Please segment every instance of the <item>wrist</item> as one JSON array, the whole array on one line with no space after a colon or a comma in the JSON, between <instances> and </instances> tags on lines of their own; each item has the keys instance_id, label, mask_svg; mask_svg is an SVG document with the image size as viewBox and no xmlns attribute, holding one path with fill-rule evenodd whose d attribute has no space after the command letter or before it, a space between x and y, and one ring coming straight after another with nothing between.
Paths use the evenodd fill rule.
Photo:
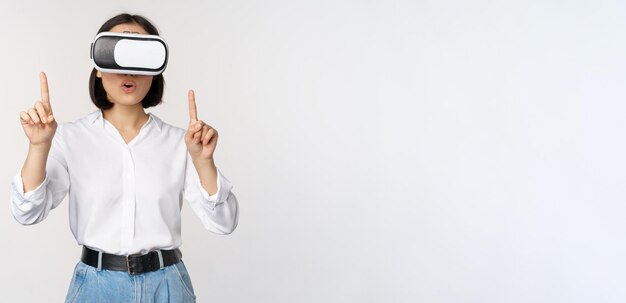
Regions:
<instances>
[{"instance_id":1,"label":"wrist","mask_svg":"<svg viewBox=\"0 0 626 303\"><path fill-rule=\"evenodd\" d=\"M41 151L46 152L50 150L52 143L50 142L43 142L45 143L41 143L35 144L29 143L29 150L32 151Z\"/></svg>"},{"instance_id":2,"label":"wrist","mask_svg":"<svg viewBox=\"0 0 626 303\"><path fill-rule=\"evenodd\" d=\"M191 157L193 162L193 163L197 164L206 165L210 165L215 166L215 163L213 158L212 157L208 158L204 158L200 156L196 156L198 157Z\"/></svg>"}]
</instances>

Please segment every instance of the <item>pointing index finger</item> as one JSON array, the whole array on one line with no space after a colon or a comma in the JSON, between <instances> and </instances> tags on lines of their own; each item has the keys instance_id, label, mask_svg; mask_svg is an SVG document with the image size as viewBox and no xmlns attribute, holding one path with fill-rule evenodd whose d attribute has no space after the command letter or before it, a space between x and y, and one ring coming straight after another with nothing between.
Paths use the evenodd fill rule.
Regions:
<instances>
[{"instance_id":1,"label":"pointing index finger","mask_svg":"<svg viewBox=\"0 0 626 303\"><path fill-rule=\"evenodd\" d=\"M46 75L44 72L41 72L40 75L41 96L41 100L43 104L46 111L51 113L51 107L49 97L48 83Z\"/></svg>"},{"instance_id":2,"label":"pointing index finger","mask_svg":"<svg viewBox=\"0 0 626 303\"><path fill-rule=\"evenodd\" d=\"M189 112L190 118L190 123L195 123L197 120L197 109L195 101L195 94L193 90L189 90L188 93Z\"/></svg>"}]
</instances>

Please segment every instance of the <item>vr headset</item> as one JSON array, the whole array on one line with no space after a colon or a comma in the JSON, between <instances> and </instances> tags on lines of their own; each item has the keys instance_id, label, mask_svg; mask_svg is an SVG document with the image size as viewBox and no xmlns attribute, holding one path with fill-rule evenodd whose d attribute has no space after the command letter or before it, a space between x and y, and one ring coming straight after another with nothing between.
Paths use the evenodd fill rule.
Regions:
<instances>
[{"instance_id":1,"label":"vr headset","mask_svg":"<svg viewBox=\"0 0 626 303\"><path fill-rule=\"evenodd\" d=\"M90 56L96 69L102 72L124 74L147 75L159 75L165 70L169 56L167 44L161 37L154 35L147 35L131 33L103 32L96 36L91 46Z\"/></svg>"}]
</instances>

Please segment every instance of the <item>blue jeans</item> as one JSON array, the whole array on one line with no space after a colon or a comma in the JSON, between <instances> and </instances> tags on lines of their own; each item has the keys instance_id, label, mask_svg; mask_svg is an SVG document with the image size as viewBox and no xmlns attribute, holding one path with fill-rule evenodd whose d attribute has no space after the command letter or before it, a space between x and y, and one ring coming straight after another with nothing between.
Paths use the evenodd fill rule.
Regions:
<instances>
[{"instance_id":1,"label":"blue jeans","mask_svg":"<svg viewBox=\"0 0 626 303\"><path fill-rule=\"evenodd\" d=\"M158 303L163 302L195 302L195 296L189 275L182 260L177 263L152 272L134 275L122 271L100 270L79 261L75 268L73 277L66 297L65 302L152 302Z\"/></svg>"}]
</instances>

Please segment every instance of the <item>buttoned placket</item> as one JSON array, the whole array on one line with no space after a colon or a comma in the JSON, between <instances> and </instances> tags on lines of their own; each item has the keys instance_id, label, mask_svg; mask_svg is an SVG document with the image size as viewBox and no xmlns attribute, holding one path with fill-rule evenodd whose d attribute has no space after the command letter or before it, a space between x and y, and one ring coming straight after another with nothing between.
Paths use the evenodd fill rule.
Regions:
<instances>
[{"instance_id":1,"label":"buttoned placket","mask_svg":"<svg viewBox=\"0 0 626 303\"><path fill-rule=\"evenodd\" d=\"M104 127L109 134L119 143L122 161L122 186L121 205L122 203L121 221L120 250L124 252L132 251L133 242L135 234L136 187L135 166L133 151L133 143L141 136L144 129L150 122L149 120L141 129L137 136L127 144L117 129L109 122L105 120Z\"/></svg>"},{"instance_id":2,"label":"buttoned placket","mask_svg":"<svg viewBox=\"0 0 626 303\"><path fill-rule=\"evenodd\" d=\"M122 207L121 250L124 251L130 251L132 247L132 243L134 238L135 224L135 211L136 205L135 192L135 171L132 151L132 147L126 146L122 148L123 169L122 178Z\"/></svg>"}]
</instances>

